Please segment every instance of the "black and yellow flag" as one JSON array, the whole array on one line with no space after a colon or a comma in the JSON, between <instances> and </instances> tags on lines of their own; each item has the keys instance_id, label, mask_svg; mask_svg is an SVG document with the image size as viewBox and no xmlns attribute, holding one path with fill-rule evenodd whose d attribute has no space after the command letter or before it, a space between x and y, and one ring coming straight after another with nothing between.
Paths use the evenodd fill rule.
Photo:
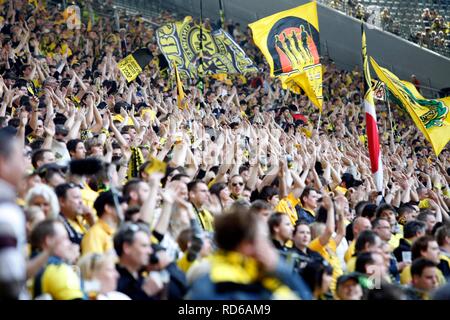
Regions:
<instances>
[{"instance_id":1,"label":"black and yellow flag","mask_svg":"<svg viewBox=\"0 0 450 320\"><path fill-rule=\"evenodd\" d=\"M199 74L204 76L216 74L243 74L256 72L258 71L251 60L237 43L233 40L229 34L222 29L212 31L202 28L202 42L203 50L201 50L200 40L200 26L194 23L192 17L188 16L182 21L165 24L157 30L156 35L159 48L169 62L170 67L173 69L173 63L176 63L179 73L181 79L197 79ZM200 58L202 52L202 60Z\"/></svg>"},{"instance_id":2,"label":"black and yellow flag","mask_svg":"<svg viewBox=\"0 0 450 320\"><path fill-rule=\"evenodd\" d=\"M174 62L174 70L176 83L177 97L177 101L178 107L181 111L182 110L189 107L187 106L186 102L183 106L183 101L185 97L185 95L182 82L181 81L177 66Z\"/></svg>"},{"instance_id":3,"label":"black and yellow flag","mask_svg":"<svg viewBox=\"0 0 450 320\"><path fill-rule=\"evenodd\" d=\"M431 144L436 155L438 156L442 150L450 140L450 97L435 99L426 99L420 94L412 83L405 81L401 81L397 76L386 69L379 66L372 57L371 62L374 69L379 78L386 86L391 96L395 97L395 102L401 107L407 110L419 130L424 134L426 138Z\"/></svg>"},{"instance_id":4,"label":"black and yellow flag","mask_svg":"<svg viewBox=\"0 0 450 320\"><path fill-rule=\"evenodd\" d=\"M150 62L152 60L153 56L149 49L145 48L142 48L135 51L123 59L118 63L118 67L121 72L128 82L135 80L136 78Z\"/></svg>"},{"instance_id":5,"label":"black and yellow flag","mask_svg":"<svg viewBox=\"0 0 450 320\"><path fill-rule=\"evenodd\" d=\"M277 13L259 20L249 25L252 31L254 41L265 57L270 67L270 73L272 77L280 77L281 82L284 89L288 89L297 94L303 90L308 96L311 101L321 110L322 106L322 67L320 63L320 51L319 28L317 12L317 6L315 1L307 4L288 10Z\"/></svg>"}]
</instances>

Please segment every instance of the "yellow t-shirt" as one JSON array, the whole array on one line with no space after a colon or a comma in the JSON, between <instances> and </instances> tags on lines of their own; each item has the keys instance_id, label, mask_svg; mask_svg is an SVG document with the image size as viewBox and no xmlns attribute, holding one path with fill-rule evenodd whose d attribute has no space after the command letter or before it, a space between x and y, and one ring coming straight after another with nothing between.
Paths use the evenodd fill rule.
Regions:
<instances>
[{"instance_id":1,"label":"yellow t-shirt","mask_svg":"<svg viewBox=\"0 0 450 320\"><path fill-rule=\"evenodd\" d=\"M81 251L83 255L90 253L96 253L103 254L109 251L113 250L113 236L115 231L105 222L100 218L87 232L84 236L81 243Z\"/></svg>"},{"instance_id":2,"label":"yellow t-shirt","mask_svg":"<svg viewBox=\"0 0 450 320\"><path fill-rule=\"evenodd\" d=\"M391 238L388 243L391 246L392 250L393 250L399 246L399 242L403 237L403 231L400 232L396 234L391 236ZM400 227L403 228L403 226Z\"/></svg>"},{"instance_id":3,"label":"yellow t-shirt","mask_svg":"<svg viewBox=\"0 0 450 320\"><path fill-rule=\"evenodd\" d=\"M332 277L332 281L330 287L332 292L335 292L336 286L337 278L343 274L343 270L336 252L337 248L336 243L334 239L330 239L330 241L324 246L320 243L319 238L315 238L317 239L312 240L308 247L312 250L317 252L332 266L333 270Z\"/></svg>"},{"instance_id":4,"label":"yellow t-shirt","mask_svg":"<svg viewBox=\"0 0 450 320\"><path fill-rule=\"evenodd\" d=\"M407 285L411 283L412 282L412 278L411 271L410 272L411 267L412 266L408 265L403 270L400 275L400 283L403 285ZM444 285L446 282L445 278L442 273L439 269L437 269L437 273L439 285Z\"/></svg>"},{"instance_id":5,"label":"yellow t-shirt","mask_svg":"<svg viewBox=\"0 0 450 320\"><path fill-rule=\"evenodd\" d=\"M64 263L60 263L58 264L49 264L44 271L41 278L38 277L34 280L40 281L41 291L37 294L50 294L54 300L65 300L82 299L84 295L81 289L81 283L79 277L72 266ZM35 287L36 283L33 284Z\"/></svg>"},{"instance_id":6,"label":"yellow t-shirt","mask_svg":"<svg viewBox=\"0 0 450 320\"><path fill-rule=\"evenodd\" d=\"M297 222L298 218L297 212L295 208L295 207L299 202L299 200L295 198L293 194L289 193L290 194L286 197L280 200L276 207L275 206L275 211L285 213L288 215L290 220L293 225Z\"/></svg>"},{"instance_id":7,"label":"yellow t-shirt","mask_svg":"<svg viewBox=\"0 0 450 320\"><path fill-rule=\"evenodd\" d=\"M67 219L68 222L73 229L78 233L84 235L88 230L88 228L84 220L81 216L77 216L75 220L69 219Z\"/></svg>"},{"instance_id":8,"label":"yellow t-shirt","mask_svg":"<svg viewBox=\"0 0 450 320\"><path fill-rule=\"evenodd\" d=\"M348 263L351 258L352 258L355 253L355 246L356 240L354 239L349 245L347 250L344 256L344 259L347 264L347 269L348 267Z\"/></svg>"}]
</instances>

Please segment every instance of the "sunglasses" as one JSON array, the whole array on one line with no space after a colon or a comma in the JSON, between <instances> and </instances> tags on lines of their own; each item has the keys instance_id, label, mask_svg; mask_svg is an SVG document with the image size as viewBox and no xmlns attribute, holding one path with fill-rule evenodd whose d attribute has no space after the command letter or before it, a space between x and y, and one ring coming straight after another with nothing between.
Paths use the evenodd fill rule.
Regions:
<instances>
[{"instance_id":1,"label":"sunglasses","mask_svg":"<svg viewBox=\"0 0 450 320\"><path fill-rule=\"evenodd\" d=\"M240 183L232 183L232 186L235 187L239 185L239 186L243 186L245 184L242 182L238 182Z\"/></svg>"}]
</instances>

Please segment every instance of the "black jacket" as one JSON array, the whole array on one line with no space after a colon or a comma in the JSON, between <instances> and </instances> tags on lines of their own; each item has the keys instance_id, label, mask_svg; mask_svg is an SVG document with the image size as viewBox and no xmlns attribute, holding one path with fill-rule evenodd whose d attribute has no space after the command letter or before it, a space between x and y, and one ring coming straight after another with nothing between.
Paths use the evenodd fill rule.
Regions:
<instances>
[{"instance_id":1,"label":"black jacket","mask_svg":"<svg viewBox=\"0 0 450 320\"><path fill-rule=\"evenodd\" d=\"M403 262L402 252L410 252L411 250L411 245L403 238L399 240L399 245L393 252L398 262Z\"/></svg>"}]
</instances>

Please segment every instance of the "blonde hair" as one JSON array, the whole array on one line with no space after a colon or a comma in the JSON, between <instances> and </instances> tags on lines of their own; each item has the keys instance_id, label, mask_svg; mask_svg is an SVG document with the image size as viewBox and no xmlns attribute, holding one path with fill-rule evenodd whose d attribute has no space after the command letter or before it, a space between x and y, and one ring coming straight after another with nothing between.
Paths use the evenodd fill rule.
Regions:
<instances>
[{"instance_id":1,"label":"blonde hair","mask_svg":"<svg viewBox=\"0 0 450 320\"><path fill-rule=\"evenodd\" d=\"M117 259L116 255L109 253L102 254L96 253L88 253L80 258L77 264L79 268L81 273L81 277L85 280L94 280L96 272L99 272L103 265L108 262L116 263Z\"/></svg>"},{"instance_id":2,"label":"blonde hair","mask_svg":"<svg viewBox=\"0 0 450 320\"><path fill-rule=\"evenodd\" d=\"M58 199L55 193L52 188L44 184L38 184L28 191L25 197L26 207L32 206L31 202L35 196L42 196L49 204L51 209L50 215L45 218L50 219L55 219L58 217L60 210Z\"/></svg>"},{"instance_id":3,"label":"blonde hair","mask_svg":"<svg viewBox=\"0 0 450 320\"><path fill-rule=\"evenodd\" d=\"M320 236L324 233L326 226L324 223L319 222L315 222L310 225L311 235L311 239L314 239Z\"/></svg>"}]
</instances>

